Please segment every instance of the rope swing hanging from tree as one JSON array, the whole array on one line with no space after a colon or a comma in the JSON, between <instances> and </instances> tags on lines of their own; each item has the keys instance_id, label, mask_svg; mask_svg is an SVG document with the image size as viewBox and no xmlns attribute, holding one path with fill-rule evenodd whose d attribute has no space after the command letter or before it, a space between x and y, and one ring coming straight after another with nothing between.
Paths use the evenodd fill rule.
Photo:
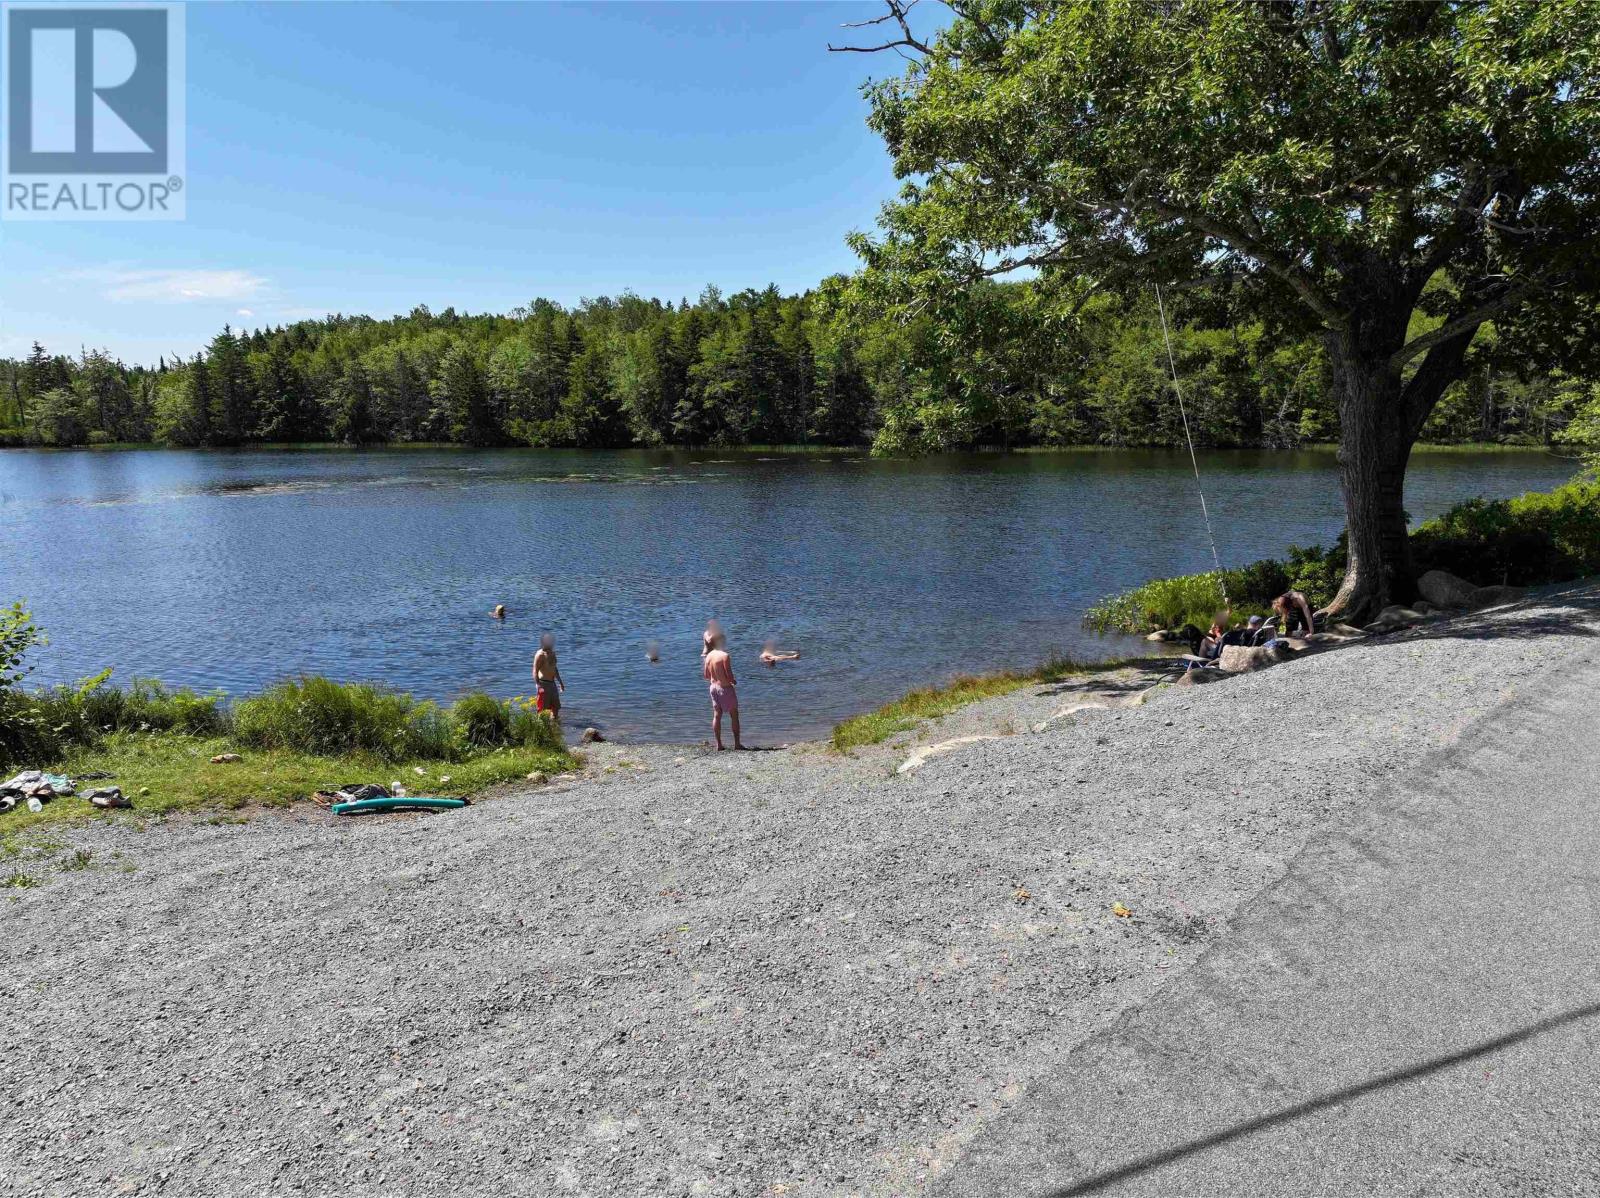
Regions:
<instances>
[{"instance_id":1,"label":"rope swing hanging from tree","mask_svg":"<svg viewBox=\"0 0 1600 1198\"><path fill-rule=\"evenodd\" d=\"M1156 284L1154 288L1157 301L1173 389L1177 399L1191 462L1196 488L1225 609L1231 607L1227 592L1226 583L1201 478L1194 444L1176 368L1174 355L1160 286Z\"/></svg>"}]
</instances>

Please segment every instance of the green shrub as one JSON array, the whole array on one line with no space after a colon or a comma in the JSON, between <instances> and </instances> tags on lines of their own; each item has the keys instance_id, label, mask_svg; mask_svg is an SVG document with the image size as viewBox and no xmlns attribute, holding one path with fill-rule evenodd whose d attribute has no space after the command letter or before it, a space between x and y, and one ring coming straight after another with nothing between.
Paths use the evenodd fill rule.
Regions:
<instances>
[{"instance_id":1,"label":"green shrub","mask_svg":"<svg viewBox=\"0 0 1600 1198\"><path fill-rule=\"evenodd\" d=\"M560 752L564 747L560 729L549 716L538 712L533 701L522 697L503 702L481 692L473 692L460 699L452 706L450 714L460 741L472 750L516 746Z\"/></svg>"},{"instance_id":2,"label":"green shrub","mask_svg":"<svg viewBox=\"0 0 1600 1198\"><path fill-rule=\"evenodd\" d=\"M419 702L407 694L371 684L337 683L322 677L309 675L280 682L260 694L234 705L234 735L242 745L327 756L363 755L389 762L417 759L451 760L457 756L452 722L432 702Z\"/></svg>"},{"instance_id":3,"label":"green shrub","mask_svg":"<svg viewBox=\"0 0 1600 1198\"><path fill-rule=\"evenodd\" d=\"M171 690L155 679L136 679L126 691L105 685L112 671L107 670L74 686L57 686L29 696L41 718L63 731L66 740L76 744L91 744L100 734L115 731L171 731L192 735L217 735L228 727L230 720L221 692L203 696L187 688Z\"/></svg>"},{"instance_id":4,"label":"green shrub","mask_svg":"<svg viewBox=\"0 0 1600 1198\"><path fill-rule=\"evenodd\" d=\"M42 631L33 622L30 614L20 601L0 610L0 692L4 692L17 686L31 669L23 663L27 653L36 646L47 643Z\"/></svg>"},{"instance_id":5,"label":"green shrub","mask_svg":"<svg viewBox=\"0 0 1600 1198\"><path fill-rule=\"evenodd\" d=\"M188 688L169 689L157 679L135 679L123 695L118 730L174 732L194 736L211 736L223 734L231 727L231 713L223 704L224 696L220 691L202 695Z\"/></svg>"},{"instance_id":6,"label":"green shrub","mask_svg":"<svg viewBox=\"0 0 1600 1198\"><path fill-rule=\"evenodd\" d=\"M1417 570L1442 569L1483 585L1504 584L1522 586L1561 581L1600 572L1600 482L1576 481L1547 493L1531 492L1510 500L1471 500L1455 506L1439 518L1421 525L1413 534L1412 541Z\"/></svg>"},{"instance_id":7,"label":"green shrub","mask_svg":"<svg viewBox=\"0 0 1600 1198\"><path fill-rule=\"evenodd\" d=\"M510 706L482 692L473 692L459 699L450 710L450 717L463 744L472 749L498 748L511 742L511 715Z\"/></svg>"},{"instance_id":8,"label":"green shrub","mask_svg":"<svg viewBox=\"0 0 1600 1198\"><path fill-rule=\"evenodd\" d=\"M1154 628L1174 628L1190 622L1204 629L1224 604L1220 575L1213 571L1203 573L1155 580L1097 603L1085 616L1085 625L1097 631L1144 631Z\"/></svg>"},{"instance_id":9,"label":"green shrub","mask_svg":"<svg viewBox=\"0 0 1600 1198\"><path fill-rule=\"evenodd\" d=\"M57 759L76 748L95 746L107 734L115 732L175 732L188 735L218 735L227 729L231 720L221 694L201 695L186 688L171 690L156 680L137 679L127 691L107 686L110 669L71 686L61 685L28 693L14 688L0 693L0 766L35 765Z\"/></svg>"},{"instance_id":10,"label":"green shrub","mask_svg":"<svg viewBox=\"0 0 1600 1198\"><path fill-rule=\"evenodd\" d=\"M510 714L510 738L509 743L528 748L557 752L565 752L565 746L559 726L548 715L535 711L531 701L512 701L508 706Z\"/></svg>"},{"instance_id":11,"label":"green shrub","mask_svg":"<svg viewBox=\"0 0 1600 1198\"><path fill-rule=\"evenodd\" d=\"M1342 582L1347 562L1347 536L1342 531L1332 548L1290 546L1286 569L1290 588L1303 592L1314 609L1324 606L1333 598Z\"/></svg>"},{"instance_id":12,"label":"green shrub","mask_svg":"<svg viewBox=\"0 0 1600 1198\"><path fill-rule=\"evenodd\" d=\"M396 763L408 760L461 761L475 754L516 747L563 753L560 729L523 700L503 702L479 691L465 695L446 713L435 704L380 686L338 683L315 675L281 682L229 709L220 693L202 695L186 688L170 689L154 679L137 679L125 690L107 686L111 670L73 684L25 692L17 684L26 676L25 653L45 639L19 603L0 611L0 767L54 763L78 750L97 748L111 733L162 734L203 739L232 734L239 745L323 757L358 756Z\"/></svg>"}]
</instances>

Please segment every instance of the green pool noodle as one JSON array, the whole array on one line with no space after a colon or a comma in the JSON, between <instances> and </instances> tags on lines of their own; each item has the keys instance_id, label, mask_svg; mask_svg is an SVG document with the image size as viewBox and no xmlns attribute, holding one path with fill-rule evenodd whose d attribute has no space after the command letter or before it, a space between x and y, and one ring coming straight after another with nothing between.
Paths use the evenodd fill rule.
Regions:
<instances>
[{"instance_id":1,"label":"green pool noodle","mask_svg":"<svg viewBox=\"0 0 1600 1198\"><path fill-rule=\"evenodd\" d=\"M391 811L403 809L450 810L464 807L469 804L462 798L405 796L401 797L381 797L362 800L336 803L331 806L331 812L336 815Z\"/></svg>"}]
</instances>

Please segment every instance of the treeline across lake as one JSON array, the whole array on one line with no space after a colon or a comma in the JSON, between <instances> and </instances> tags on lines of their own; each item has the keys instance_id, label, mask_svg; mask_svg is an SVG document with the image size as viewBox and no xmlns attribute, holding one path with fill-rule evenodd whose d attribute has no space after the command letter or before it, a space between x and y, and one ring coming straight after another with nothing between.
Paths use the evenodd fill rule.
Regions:
<instances>
[{"instance_id":1,"label":"treeline across lake","mask_svg":"<svg viewBox=\"0 0 1600 1198\"><path fill-rule=\"evenodd\" d=\"M612 447L635 445L868 444L887 454L1042 445L1171 446L1185 437L1154 304L1106 296L1094 301L1071 332L1029 331L1031 296L1027 283L995 285L989 297L990 337L957 341L927 321L874 321L851 316L841 279L789 297L771 287L725 296L714 287L678 304L626 294L565 306L542 299L501 316L422 308L389 320L337 315L246 332L224 328L201 355L133 367L92 349L68 357L36 343L28 358L0 360L0 444L72 445L155 441L177 446L337 442ZM1320 343L1274 339L1257 325L1218 324L1178 308L1173 345L1194 437L1201 445L1286 447L1336 438L1339 425ZM1548 444L1597 399L1594 381L1547 374L1523 377L1487 336L1473 371L1444 397L1422 434L1427 441Z\"/></svg>"}]
</instances>

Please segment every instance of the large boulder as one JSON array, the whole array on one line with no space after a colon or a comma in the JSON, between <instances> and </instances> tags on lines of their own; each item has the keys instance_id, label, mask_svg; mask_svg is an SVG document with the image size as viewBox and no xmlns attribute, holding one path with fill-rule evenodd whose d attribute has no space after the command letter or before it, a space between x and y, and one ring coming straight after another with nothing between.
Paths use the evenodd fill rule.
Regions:
<instances>
[{"instance_id":1,"label":"large boulder","mask_svg":"<svg viewBox=\"0 0 1600 1198\"><path fill-rule=\"evenodd\" d=\"M1525 589L1511 586L1498 585L1475 589L1471 594L1469 606L1475 608L1485 608L1510 603L1523 599L1526 594Z\"/></svg>"},{"instance_id":2,"label":"large boulder","mask_svg":"<svg viewBox=\"0 0 1600 1198\"><path fill-rule=\"evenodd\" d=\"M1372 635L1381 635L1413 627L1419 624L1431 622L1442 618L1440 613L1428 614L1398 605L1390 605L1382 610L1374 621L1361 629L1364 633Z\"/></svg>"},{"instance_id":3,"label":"large boulder","mask_svg":"<svg viewBox=\"0 0 1600 1198\"><path fill-rule=\"evenodd\" d=\"M1438 608L1466 608L1472 606L1472 596L1479 589L1475 585L1448 572L1440 570L1430 570L1417 579L1417 590L1424 600Z\"/></svg>"},{"instance_id":4,"label":"large boulder","mask_svg":"<svg viewBox=\"0 0 1600 1198\"><path fill-rule=\"evenodd\" d=\"M1376 622L1397 627L1403 627L1425 622L1432 618L1425 613L1398 605L1392 605L1385 608L1379 613Z\"/></svg>"},{"instance_id":5,"label":"large boulder","mask_svg":"<svg viewBox=\"0 0 1600 1198\"><path fill-rule=\"evenodd\" d=\"M1248 646L1228 645L1223 647L1218 662L1219 668L1225 673L1239 673L1250 672L1289 660L1294 656L1293 650L1285 644L1280 643L1269 646L1252 647Z\"/></svg>"}]
</instances>

